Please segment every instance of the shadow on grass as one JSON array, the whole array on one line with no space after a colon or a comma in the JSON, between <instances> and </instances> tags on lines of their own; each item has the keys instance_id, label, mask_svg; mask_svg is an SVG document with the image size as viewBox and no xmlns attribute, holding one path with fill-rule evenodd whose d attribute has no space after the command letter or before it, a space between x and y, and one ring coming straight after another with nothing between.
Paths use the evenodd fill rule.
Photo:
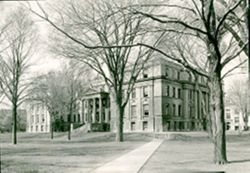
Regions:
<instances>
[{"instance_id":1,"label":"shadow on grass","mask_svg":"<svg viewBox=\"0 0 250 173\"><path fill-rule=\"evenodd\" d=\"M242 160L237 160L229 161L229 163L241 163L250 162L250 159L244 159Z\"/></svg>"}]
</instances>

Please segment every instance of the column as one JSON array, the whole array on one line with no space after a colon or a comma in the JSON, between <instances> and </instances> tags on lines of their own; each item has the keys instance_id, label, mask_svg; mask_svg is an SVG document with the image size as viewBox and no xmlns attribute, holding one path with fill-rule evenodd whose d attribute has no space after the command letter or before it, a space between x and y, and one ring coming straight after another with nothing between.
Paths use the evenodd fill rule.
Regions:
<instances>
[{"instance_id":1,"label":"column","mask_svg":"<svg viewBox=\"0 0 250 173\"><path fill-rule=\"evenodd\" d=\"M84 101L84 114L85 122L88 123L89 122L88 119L89 121L88 115L89 109L88 105L88 101L86 98Z\"/></svg>"},{"instance_id":2,"label":"column","mask_svg":"<svg viewBox=\"0 0 250 173\"><path fill-rule=\"evenodd\" d=\"M83 116L83 104L82 100L79 100L79 108L80 120L77 121L80 121L82 124L83 120L82 118ZM78 118L78 117L77 116L77 118Z\"/></svg>"},{"instance_id":3,"label":"column","mask_svg":"<svg viewBox=\"0 0 250 173\"><path fill-rule=\"evenodd\" d=\"M189 101L188 94L188 90L187 88L183 88L183 103L182 101L183 105L183 116L186 121L185 121L184 125L184 129L187 130L188 130L189 126L188 128L188 119L190 118L189 113Z\"/></svg>"},{"instance_id":4,"label":"column","mask_svg":"<svg viewBox=\"0 0 250 173\"><path fill-rule=\"evenodd\" d=\"M194 115L195 119L198 119L198 92L197 87L195 87L194 94Z\"/></svg>"},{"instance_id":5,"label":"column","mask_svg":"<svg viewBox=\"0 0 250 173\"><path fill-rule=\"evenodd\" d=\"M91 99L93 100L92 115L92 122L95 123L96 122L95 118L96 112L96 99L95 98Z\"/></svg>"},{"instance_id":6,"label":"column","mask_svg":"<svg viewBox=\"0 0 250 173\"><path fill-rule=\"evenodd\" d=\"M199 108L198 113L201 120L203 119L203 109L202 111L203 107L202 102L206 103L205 102L205 98L202 98L202 92L199 92L199 100L198 105L199 103ZM205 109L205 105L204 103L204 107Z\"/></svg>"},{"instance_id":7,"label":"column","mask_svg":"<svg viewBox=\"0 0 250 173\"><path fill-rule=\"evenodd\" d=\"M87 108L86 117L87 123L91 123L91 119L90 110L91 112L90 107L90 99L88 99L86 100Z\"/></svg>"},{"instance_id":8,"label":"column","mask_svg":"<svg viewBox=\"0 0 250 173\"><path fill-rule=\"evenodd\" d=\"M99 122L102 123L103 122L102 115L102 98L100 95L99 102Z\"/></svg>"}]
</instances>

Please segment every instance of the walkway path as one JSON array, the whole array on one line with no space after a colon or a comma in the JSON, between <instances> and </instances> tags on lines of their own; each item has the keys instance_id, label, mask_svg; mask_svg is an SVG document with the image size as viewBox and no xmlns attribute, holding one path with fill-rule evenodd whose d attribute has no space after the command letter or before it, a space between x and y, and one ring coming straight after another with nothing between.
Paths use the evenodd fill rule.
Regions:
<instances>
[{"instance_id":1,"label":"walkway path","mask_svg":"<svg viewBox=\"0 0 250 173\"><path fill-rule=\"evenodd\" d=\"M156 139L152 141L128 153L104 165L100 167L93 171L93 173L137 173L150 157L160 145L160 144L164 141L160 139Z\"/></svg>"}]
</instances>

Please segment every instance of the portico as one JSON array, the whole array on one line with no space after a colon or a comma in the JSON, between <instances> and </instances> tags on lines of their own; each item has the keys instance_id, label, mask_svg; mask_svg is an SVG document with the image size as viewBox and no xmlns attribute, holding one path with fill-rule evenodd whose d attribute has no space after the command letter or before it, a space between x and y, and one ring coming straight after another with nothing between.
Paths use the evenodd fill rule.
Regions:
<instances>
[{"instance_id":1,"label":"portico","mask_svg":"<svg viewBox=\"0 0 250 173\"><path fill-rule=\"evenodd\" d=\"M92 131L105 131L109 130L110 114L109 98L109 94L106 92L102 91L98 91L92 90L94 91L91 91L84 96L81 101L82 107L81 105L82 111L83 119L85 123L89 126L89 130Z\"/></svg>"}]
</instances>

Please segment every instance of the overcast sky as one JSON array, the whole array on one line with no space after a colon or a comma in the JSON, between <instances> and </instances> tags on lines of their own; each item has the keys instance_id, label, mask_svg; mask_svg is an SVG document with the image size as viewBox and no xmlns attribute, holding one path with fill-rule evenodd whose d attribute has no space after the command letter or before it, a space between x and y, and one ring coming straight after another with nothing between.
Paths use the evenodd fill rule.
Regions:
<instances>
[{"instance_id":1,"label":"overcast sky","mask_svg":"<svg viewBox=\"0 0 250 173\"><path fill-rule=\"evenodd\" d=\"M63 63L62 59L59 59L54 56L56 55L51 54L48 49L47 44L48 46L48 24L40 19L33 15L33 18L38 28L39 33L40 37L40 44L35 54L32 58L31 62L33 65L30 70L30 75L32 76L43 73L53 70L60 69ZM0 18L3 19L19 5L20 5L19 2L9 1L0 1L0 9L1 13L0 14ZM245 74L240 74L238 75L234 75L229 77L225 79L225 89L227 90L232 80L241 78L245 78L248 76ZM33 9L38 9L36 4L34 3L36 2L32 2L30 3ZM46 3L46 1L39 1L42 3ZM0 105L0 110L2 106L3 107L4 106ZM230 64L233 65L235 64Z\"/></svg>"}]
</instances>

